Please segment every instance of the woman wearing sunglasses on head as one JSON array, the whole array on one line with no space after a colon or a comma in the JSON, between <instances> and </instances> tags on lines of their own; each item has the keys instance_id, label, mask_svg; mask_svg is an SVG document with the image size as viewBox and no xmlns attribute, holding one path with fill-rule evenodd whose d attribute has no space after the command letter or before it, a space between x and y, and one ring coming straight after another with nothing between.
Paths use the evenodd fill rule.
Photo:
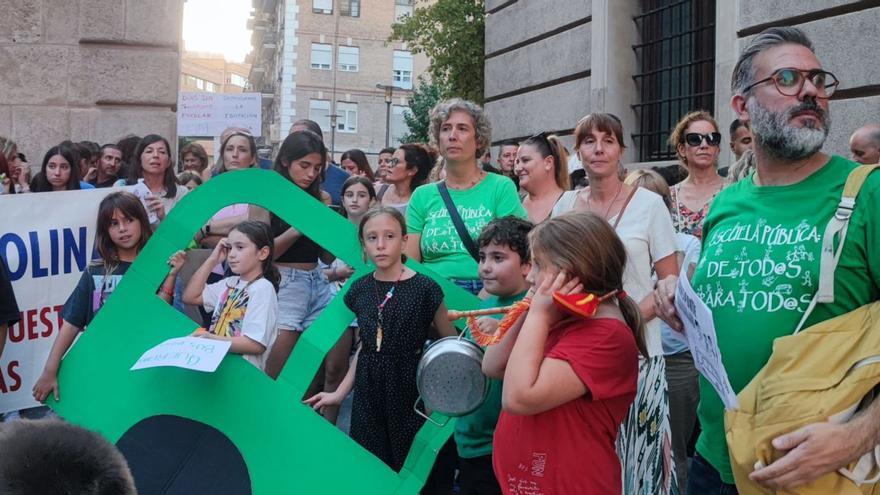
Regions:
<instances>
[{"instance_id":1,"label":"woman wearing sunglasses on head","mask_svg":"<svg viewBox=\"0 0 880 495\"><path fill-rule=\"evenodd\" d=\"M409 202L414 190L426 182L436 159L436 154L430 147L420 144L403 144L394 151L392 157L388 159L385 167L384 184L377 190L377 198L382 205L393 207L405 215Z\"/></svg>"},{"instance_id":2,"label":"woman wearing sunglasses on head","mask_svg":"<svg viewBox=\"0 0 880 495\"><path fill-rule=\"evenodd\" d=\"M702 224L712 201L725 185L723 178L717 173L717 166L720 150L721 136L718 125L712 116L707 111L696 111L687 114L679 121L671 133L669 139L670 145L676 149L676 153L681 164L688 171L688 176L680 183L670 187L672 203L671 210L675 231L701 238Z\"/></svg>"}]
</instances>

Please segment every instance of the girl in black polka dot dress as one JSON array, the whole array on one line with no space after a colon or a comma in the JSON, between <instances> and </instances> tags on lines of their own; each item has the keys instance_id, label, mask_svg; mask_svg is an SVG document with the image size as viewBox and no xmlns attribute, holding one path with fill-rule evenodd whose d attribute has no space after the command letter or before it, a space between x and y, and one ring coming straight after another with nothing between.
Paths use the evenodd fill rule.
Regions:
<instances>
[{"instance_id":1,"label":"girl in black polka dot dress","mask_svg":"<svg viewBox=\"0 0 880 495\"><path fill-rule=\"evenodd\" d=\"M359 225L359 237L366 254L377 267L374 272L354 282L344 297L345 304L356 314L359 325L359 346L346 376L336 391L319 393L305 401L319 411L325 406L340 404L350 391L354 389L351 425L351 437L397 472L401 469L423 419L412 410L417 397L416 372L430 325L434 323L442 336L454 335L455 331L448 319L442 291L433 280L404 266L403 250L407 239L404 218L395 208L381 207L367 212Z\"/></svg>"}]
</instances>

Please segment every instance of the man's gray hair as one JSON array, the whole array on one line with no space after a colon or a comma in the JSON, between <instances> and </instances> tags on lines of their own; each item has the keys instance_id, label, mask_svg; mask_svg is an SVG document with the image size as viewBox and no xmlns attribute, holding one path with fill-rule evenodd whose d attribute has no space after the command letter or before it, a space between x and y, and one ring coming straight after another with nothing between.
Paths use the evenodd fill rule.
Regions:
<instances>
[{"instance_id":1,"label":"man's gray hair","mask_svg":"<svg viewBox=\"0 0 880 495\"><path fill-rule=\"evenodd\" d=\"M475 132L475 138L477 147L476 152L476 158L481 157L490 146L491 142L491 125L483 109L478 105L470 101L459 98L452 99L443 101L437 104L431 112L430 119L430 127L429 132L431 140L431 144L439 148L439 135L442 124L447 120L453 112L459 111L467 113L473 121Z\"/></svg>"},{"instance_id":2,"label":"man's gray hair","mask_svg":"<svg viewBox=\"0 0 880 495\"><path fill-rule=\"evenodd\" d=\"M742 94L744 89L754 82L755 77L753 63L754 56L773 47L785 44L795 44L803 46L811 51L815 52L811 41L801 29L794 27L773 27L765 30L752 39L740 55L733 70L731 88L733 94Z\"/></svg>"}]
</instances>

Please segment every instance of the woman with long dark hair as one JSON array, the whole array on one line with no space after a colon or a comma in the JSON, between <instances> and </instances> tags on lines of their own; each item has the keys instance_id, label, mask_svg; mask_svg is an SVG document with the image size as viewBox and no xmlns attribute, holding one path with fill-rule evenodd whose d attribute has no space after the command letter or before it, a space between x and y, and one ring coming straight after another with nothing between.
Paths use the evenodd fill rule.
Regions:
<instances>
[{"instance_id":1,"label":"woman with long dark hair","mask_svg":"<svg viewBox=\"0 0 880 495\"><path fill-rule=\"evenodd\" d=\"M317 318L332 298L330 285L318 263L319 259L328 264L334 260L334 256L276 215L270 213L267 219L274 237L275 261L281 275L281 282L278 292L278 337L267 358L265 372L274 379L279 375L300 336ZM300 131L289 134L282 144L275 161L274 169L286 179L318 200L326 203L329 198L320 188L327 156L327 151L321 139L312 131ZM251 209L259 216L264 210Z\"/></svg>"},{"instance_id":2,"label":"woman with long dark hair","mask_svg":"<svg viewBox=\"0 0 880 495\"><path fill-rule=\"evenodd\" d=\"M414 190L426 182L436 159L436 154L429 148L420 144L403 144L395 151L387 166L384 180L386 184L379 189L377 196L382 205L393 207L405 215L411 197Z\"/></svg>"},{"instance_id":3,"label":"woman with long dark hair","mask_svg":"<svg viewBox=\"0 0 880 495\"><path fill-rule=\"evenodd\" d=\"M365 154L361 149L350 149L342 154L340 161L341 167L353 176L362 176L367 177L370 181L374 181L374 174Z\"/></svg>"},{"instance_id":4,"label":"woman with long dark hair","mask_svg":"<svg viewBox=\"0 0 880 495\"><path fill-rule=\"evenodd\" d=\"M33 179L30 186L31 192L45 192L75 190L80 189L79 156L73 146L63 143L49 149L44 157L40 171Z\"/></svg>"}]
</instances>

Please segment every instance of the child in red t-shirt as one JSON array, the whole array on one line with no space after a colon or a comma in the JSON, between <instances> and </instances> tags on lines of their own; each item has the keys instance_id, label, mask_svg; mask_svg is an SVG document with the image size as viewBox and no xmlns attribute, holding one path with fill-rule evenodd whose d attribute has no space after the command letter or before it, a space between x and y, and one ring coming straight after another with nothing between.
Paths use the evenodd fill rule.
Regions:
<instances>
[{"instance_id":1,"label":"child in red t-shirt","mask_svg":"<svg viewBox=\"0 0 880 495\"><path fill-rule=\"evenodd\" d=\"M635 396L638 376L638 352L645 354L643 324L637 304L622 292L622 280L626 257L624 246L608 223L592 213L574 212L548 220L535 227L531 234L532 268L528 278L534 292L529 310L498 344L488 348L482 366L488 376L503 376L502 411L495 433L493 452L494 471L503 490L506 494L621 494L621 472L614 445L618 430ZM573 317L561 311L551 298L554 292L569 294L586 292L601 295L616 292L620 297L606 299L591 318Z\"/></svg>"}]
</instances>

